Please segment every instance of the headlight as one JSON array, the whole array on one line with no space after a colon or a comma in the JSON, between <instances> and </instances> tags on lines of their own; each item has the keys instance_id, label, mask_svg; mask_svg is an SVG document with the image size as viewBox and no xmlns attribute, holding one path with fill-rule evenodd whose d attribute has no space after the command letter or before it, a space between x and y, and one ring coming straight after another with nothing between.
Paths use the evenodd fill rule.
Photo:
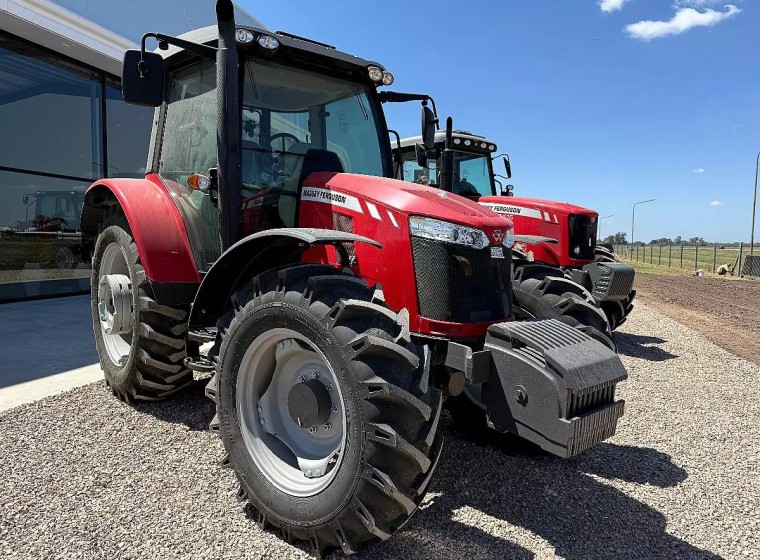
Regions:
<instances>
[{"instance_id":1,"label":"headlight","mask_svg":"<svg viewBox=\"0 0 760 560\"><path fill-rule=\"evenodd\" d=\"M485 233L481 230L439 220L416 216L410 217L410 231L411 235L424 238L463 245L479 249L483 249L489 245L489 241Z\"/></svg>"},{"instance_id":2,"label":"headlight","mask_svg":"<svg viewBox=\"0 0 760 560\"><path fill-rule=\"evenodd\" d=\"M515 240L515 236L514 229L508 229L505 235L502 243L505 248L510 249L514 246Z\"/></svg>"},{"instance_id":3,"label":"headlight","mask_svg":"<svg viewBox=\"0 0 760 560\"><path fill-rule=\"evenodd\" d=\"M383 77L383 70L376 66L368 66L367 68L368 74L371 80L376 83L382 83Z\"/></svg>"},{"instance_id":4,"label":"headlight","mask_svg":"<svg viewBox=\"0 0 760 560\"><path fill-rule=\"evenodd\" d=\"M577 246L573 249L573 253L577 256L579 256L581 252L581 250L580 246Z\"/></svg>"},{"instance_id":5,"label":"headlight","mask_svg":"<svg viewBox=\"0 0 760 560\"><path fill-rule=\"evenodd\" d=\"M278 40L274 37L266 35L260 35L257 40L258 44L263 48L267 50L273 51L279 48L280 44Z\"/></svg>"},{"instance_id":6,"label":"headlight","mask_svg":"<svg viewBox=\"0 0 760 560\"><path fill-rule=\"evenodd\" d=\"M252 32L248 30L240 28L241 29L236 29L235 36L237 42L243 44L251 43L255 37Z\"/></svg>"}]
</instances>

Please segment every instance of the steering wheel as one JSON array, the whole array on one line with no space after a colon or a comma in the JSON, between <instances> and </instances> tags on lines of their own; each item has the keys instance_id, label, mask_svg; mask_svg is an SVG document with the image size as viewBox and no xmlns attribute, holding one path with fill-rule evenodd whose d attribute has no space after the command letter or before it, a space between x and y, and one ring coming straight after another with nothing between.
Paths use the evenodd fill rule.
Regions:
<instances>
[{"instance_id":1,"label":"steering wheel","mask_svg":"<svg viewBox=\"0 0 760 560\"><path fill-rule=\"evenodd\" d=\"M280 151L286 152L287 148L285 140L290 138L292 141L291 145L296 143L300 143L301 141L298 137L290 133L282 132L271 135L270 140L270 146L274 151L275 147L274 145L276 140L282 139L282 150Z\"/></svg>"}]
</instances>

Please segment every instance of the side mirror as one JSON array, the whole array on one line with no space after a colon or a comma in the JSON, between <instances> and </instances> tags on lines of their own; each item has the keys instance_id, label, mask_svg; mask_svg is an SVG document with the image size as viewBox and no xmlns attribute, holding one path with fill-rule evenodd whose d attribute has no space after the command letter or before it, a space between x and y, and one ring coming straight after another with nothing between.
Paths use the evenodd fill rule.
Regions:
<instances>
[{"instance_id":1,"label":"side mirror","mask_svg":"<svg viewBox=\"0 0 760 560\"><path fill-rule=\"evenodd\" d=\"M131 104L152 107L159 107L164 101L165 78L164 59L160 54L149 52L143 53L139 50L127 50L124 57L122 80L122 86L123 96L126 102Z\"/></svg>"},{"instance_id":2,"label":"side mirror","mask_svg":"<svg viewBox=\"0 0 760 560\"><path fill-rule=\"evenodd\" d=\"M504 162L506 175L508 179L512 177L512 171L509 156L504 156L503 160Z\"/></svg>"},{"instance_id":3,"label":"side mirror","mask_svg":"<svg viewBox=\"0 0 760 560\"><path fill-rule=\"evenodd\" d=\"M431 150L435 147L435 140L436 124L437 120L432 110L424 104L422 108L421 124L422 130L422 136L423 144L426 149Z\"/></svg>"},{"instance_id":4,"label":"side mirror","mask_svg":"<svg viewBox=\"0 0 760 560\"><path fill-rule=\"evenodd\" d=\"M420 144L415 144L415 152L417 164L420 168L426 169L428 166L428 162L427 151L424 145Z\"/></svg>"},{"instance_id":5,"label":"side mirror","mask_svg":"<svg viewBox=\"0 0 760 560\"><path fill-rule=\"evenodd\" d=\"M25 194L22 198L23 204L27 205L30 201L30 196L29 194Z\"/></svg>"}]
</instances>

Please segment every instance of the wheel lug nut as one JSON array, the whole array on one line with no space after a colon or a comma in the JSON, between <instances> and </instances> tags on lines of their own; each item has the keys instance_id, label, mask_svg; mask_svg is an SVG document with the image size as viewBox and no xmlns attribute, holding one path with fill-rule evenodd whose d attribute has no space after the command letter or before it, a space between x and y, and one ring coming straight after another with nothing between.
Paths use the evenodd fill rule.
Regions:
<instances>
[{"instance_id":1,"label":"wheel lug nut","mask_svg":"<svg viewBox=\"0 0 760 560\"><path fill-rule=\"evenodd\" d=\"M260 422L262 425L265 424L265 419L262 417L260 417Z\"/></svg>"},{"instance_id":2,"label":"wheel lug nut","mask_svg":"<svg viewBox=\"0 0 760 560\"><path fill-rule=\"evenodd\" d=\"M306 380L304 376L302 375L298 377L298 381L301 383L304 383Z\"/></svg>"},{"instance_id":3,"label":"wheel lug nut","mask_svg":"<svg viewBox=\"0 0 760 560\"><path fill-rule=\"evenodd\" d=\"M317 432L317 430L316 426L311 426L313 427L309 428L309 432L313 434Z\"/></svg>"},{"instance_id":4,"label":"wheel lug nut","mask_svg":"<svg viewBox=\"0 0 760 560\"><path fill-rule=\"evenodd\" d=\"M312 373L312 377L315 379L319 378L320 375L319 372L315 371Z\"/></svg>"},{"instance_id":5,"label":"wheel lug nut","mask_svg":"<svg viewBox=\"0 0 760 560\"><path fill-rule=\"evenodd\" d=\"M332 384L328 384L326 387L328 391L332 391L333 387Z\"/></svg>"},{"instance_id":6,"label":"wheel lug nut","mask_svg":"<svg viewBox=\"0 0 760 560\"><path fill-rule=\"evenodd\" d=\"M333 405L331 409L333 413L339 412L338 411L338 407L337 405Z\"/></svg>"},{"instance_id":7,"label":"wheel lug nut","mask_svg":"<svg viewBox=\"0 0 760 560\"><path fill-rule=\"evenodd\" d=\"M331 425L332 424L328 423L324 425L324 430L326 431L330 431L331 429Z\"/></svg>"}]
</instances>

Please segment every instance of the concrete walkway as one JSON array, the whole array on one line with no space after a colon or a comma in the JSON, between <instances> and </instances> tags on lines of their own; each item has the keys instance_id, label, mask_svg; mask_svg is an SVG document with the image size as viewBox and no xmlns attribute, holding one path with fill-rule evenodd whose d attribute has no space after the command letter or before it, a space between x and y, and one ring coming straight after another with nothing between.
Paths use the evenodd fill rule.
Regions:
<instances>
[{"instance_id":1,"label":"concrete walkway","mask_svg":"<svg viewBox=\"0 0 760 560\"><path fill-rule=\"evenodd\" d=\"M0 305L0 405L0 411L5 410L99 380L103 378L95 348L91 322L89 295L6 304Z\"/></svg>"}]
</instances>

